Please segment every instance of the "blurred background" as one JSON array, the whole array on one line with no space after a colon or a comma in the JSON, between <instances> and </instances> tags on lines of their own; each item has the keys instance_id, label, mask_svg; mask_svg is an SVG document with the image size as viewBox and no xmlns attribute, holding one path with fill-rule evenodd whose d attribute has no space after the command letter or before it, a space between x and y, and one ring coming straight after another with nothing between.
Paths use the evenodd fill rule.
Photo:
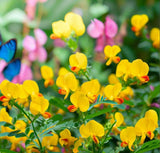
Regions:
<instances>
[{"instance_id":1,"label":"blurred background","mask_svg":"<svg viewBox=\"0 0 160 153\"><path fill-rule=\"evenodd\" d=\"M12 38L16 38L18 41L18 48L16 56L22 58L24 50L23 47L23 40L26 35L35 36L33 31L35 28L39 28L45 32L48 38L46 43L44 46L48 53L48 57L46 63L54 68L57 74L59 66L67 66L70 53L67 48L61 48L55 46L53 41L49 37L52 32L52 22L62 19L62 21L67 12L72 11L77 13L81 15L87 28L87 27L95 17L103 22L108 14L118 25L118 34L116 40L117 44L121 46L122 50L120 55L122 59L126 58L131 61L137 58L141 58L148 63L150 62L159 60L156 53L152 54L153 58L151 61L151 49L152 44L149 42L140 38L137 38L131 30L130 20L132 15L137 14L147 14L149 18L149 22L147 24L147 28L149 31L154 27L160 27L160 0L0 0L0 32L2 36L4 42ZM110 73L115 71L115 67L116 66L112 65L106 69L103 53L96 52L94 51L95 45L96 40L92 38L86 32L79 40L79 46L80 50L86 54L89 59L89 65L91 65L93 69L91 70L92 76L98 78L101 83L106 83L106 78ZM32 62L32 69L38 65L43 65L43 62ZM154 68L152 72L158 74L159 68ZM94 58L95 62L91 62Z\"/></svg>"}]
</instances>

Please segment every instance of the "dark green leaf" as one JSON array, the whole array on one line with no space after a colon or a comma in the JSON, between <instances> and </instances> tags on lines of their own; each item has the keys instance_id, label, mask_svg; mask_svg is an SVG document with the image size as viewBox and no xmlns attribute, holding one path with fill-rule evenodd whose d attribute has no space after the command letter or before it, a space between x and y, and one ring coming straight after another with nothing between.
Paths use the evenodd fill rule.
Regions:
<instances>
[{"instance_id":1,"label":"dark green leaf","mask_svg":"<svg viewBox=\"0 0 160 153\"><path fill-rule=\"evenodd\" d=\"M30 144L31 140L29 138L27 141L26 139L25 146L26 146Z\"/></svg>"},{"instance_id":2,"label":"dark green leaf","mask_svg":"<svg viewBox=\"0 0 160 153\"><path fill-rule=\"evenodd\" d=\"M106 109L98 110L99 111L93 114L90 114L86 116L86 119L90 119L98 116L106 113L107 112L109 112L113 109L111 108L104 108Z\"/></svg>"},{"instance_id":3,"label":"dark green leaf","mask_svg":"<svg viewBox=\"0 0 160 153\"><path fill-rule=\"evenodd\" d=\"M25 133L19 133L15 135L16 138L23 137L27 136L26 135Z\"/></svg>"},{"instance_id":4,"label":"dark green leaf","mask_svg":"<svg viewBox=\"0 0 160 153\"><path fill-rule=\"evenodd\" d=\"M64 101L59 98L53 98L49 100L49 103L58 107L59 108L63 109L65 112L68 112L68 110L64 105Z\"/></svg>"},{"instance_id":5,"label":"dark green leaf","mask_svg":"<svg viewBox=\"0 0 160 153\"><path fill-rule=\"evenodd\" d=\"M35 137L34 132L32 132L29 137L31 139L33 139Z\"/></svg>"},{"instance_id":6,"label":"dark green leaf","mask_svg":"<svg viewBox=\"0 0 160 153\"><path fill-rule=\"evenodd\" d=\"M16 131L11 132L7 135L10 136L15 136L18 132L19 134L20 130L16 130Z\"/></svg>"},{"instance_id":7,"label":"dark green leaf","mask_svg":"<svg viewBox=\"0 0 160 153\"><path fill-rule=\"evenodd\" d=\"M70 121L59 124L54 127L54 130L62 130L66 128L70 129L75 127L75 121L74 123L71 119Z\"/></svg>"},{"instance_id":8,"label":"dark green leaf","mask_svg":"<svg viewBox=\"0 0 160 153\"><path fill-rule=\"evenodd\" d=\"M0 153L16 153L16 152L5 149L0 149Z\"/></svg>"},{"instance_id":9,"label":"dark green leaf","mask_svg":"<svg viewBox=\"0 0 160 153\"><path fill-rule=\"evenodd\" d=\"M27 127L25 130L25 134L27 135L29 133L30 129L30 127Z\"/></svg>"},{"instance_id":10,"label":"dark green leaf","mask_svg":"<svg viewBox=\"0 0 160 153\"><path fill-rule=\"evenodd\" d=\"M51 119L50 117L49 122L52 121L53 122L59 120L57 121L61 121L63 118L63 116L59 114L56 114L58 115L54 115Z\"/></svg>"},{"instance_id":11,"label":"dark green leaf","mask_svg":"<svg viewBox=\"0 0 160 153\"><path fill-rule=\"evenodd\" d=\"M156 86L152 92L150 92L149 100L151 101L159 95L160 95L160 85L159 85L157 86Z\"/></svg>"},{"instance_id":12,"label":"dark green leaf","mask_svg":"<svg viewBox=\"0 0 160 153\"><path fill-rule=\"evenodd\" d=\"M15 126L9 123L2 121L4 122L0 122L0 126L3 126L8 127L12 129L15 129Z\"/></svg>"},{"instance_id":13,"label":"dark green leaf","mask_svg":"<svg viewBox=\"0 0 160 153\"><path fill-rule=\"evenodd\" d=\"M147 142L142 145L140 149L136 150L135 153L143 153L148 151L153 150L157 148L160 148L160 140L154 140Z\"/></svg>"}]
</instances>

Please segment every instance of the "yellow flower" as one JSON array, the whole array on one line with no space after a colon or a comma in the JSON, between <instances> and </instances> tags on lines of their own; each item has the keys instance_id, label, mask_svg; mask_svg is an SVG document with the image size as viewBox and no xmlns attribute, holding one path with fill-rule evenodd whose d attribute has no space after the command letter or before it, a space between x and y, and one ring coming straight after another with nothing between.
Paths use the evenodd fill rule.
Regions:
<instances>
[{"instance_id":1,"label":"yellow flower","mask_svg":"<svg viewBox=\"0 0 160 153\"><path fill-rule=\"evenodd\" d=\"M150 33L150 38L153 42L153 47L158 48L160 48L160 29L158 28L153 28Z\"/></svg>"},{"instance_id":2,"label":"yellow flower","mask_svg":"<svg viewBox=\"0 0 160 153\"><path fill-rule=\"evenodd\" d=\"M108 80L109 84L114 84L119 83L119 81L115 74L113 74L113 73L109 75Z\"/></svg>"},{"instance_id":3,"label":"yellow flower","mask_svg":"<svg viewBox=\"0 0 160 153\"><path fill-rule=\"evenodd\" d=\"M128 146L128 148L132 151L133 151L132 146L134 142L136 139L136 131L134 127L128 127L124 129L120 132L120 138L122 142L121 145L121 147L125 147Z\"/></svg>"},{"instance_id":4,"label":"yellow flower","mask_svg":"<svg viewBox=\"0 0 160 153\"><path fill-rule=\"evenodd\" d=\"M149 81L148 72L149 72L149 68L148 64L144 62L140 59L138 59L134 60L131 64L128 60L121 60L119 64L117 65L116 74L117 77L122 77L124 81L126 81L130 78L134 78L135 77L140 80L141 83L144 83Z\"/></svg>"},{"instance_id":5,"label":"yellow flower","mask_svg":"<svg viewBox=\"0 0 160 153\"><path fill-rule=\"evenodd\" d=\"M73 105L69 106L68 108L70 112L73 112L77 110L78 107L80 109L80 111L85 112L88 110L89 106L90 103L94 103L98 95L98 93L100 89L100 85L98 81L99 80L93 79L95 80L88 81L82 84L80 90L78 90L74 93L71 95L70 100Z\"/></svg>"},{"instance_id":6,"label":"yellow flower","mask_svg":"<svg viewBox=\"0 0 160 153\"><path fill-rule=\"evenodd\" d=\"M93 120L90 120L86 125L82 124L79 130L82 137L85 138L91 137L93 141L97 144L99 143L99 141L97 137L97 136L100 137L104 136L104 127L99 123Z\"/></svg>"},{"instance_id":7,"label":"yellow flower","mask_svg":"<svg viewBox=\"0 0 160 153\"><path fill-rule=\"evenodd\" d=\"M80 70L84 70L85 72L87 65L87 59L86 55L82 53L76 52L76 54L72 54L69 58L69 62L71 67L71 70L74 72L78 72Z\"/></svg>"},{"instance_id":8,"label":"yellow flower","mask_svg":"<svg viewBox=\"0 0 160 153\"><path fill-rule=\"evenodd\" d=\"M121 60L117 66L116 71L116 77L119 77L117 78L122 77L123 77L125 82L126 81L127 81L128 78L130 74L130 64L131 64L128 60L124 59L126 60Z\"/></svg>"},{"instance_id":9,"label":"yellow flower","mask_svg":"<svg viewBox=\"0 0 160 153\"><path fill-rule=\"evenodd\" d=\"M156 129L157 125L156 123L155 125L154 119L150 119L145 117L143 118L138 120L138 121L135 126L137 136L142 136L141 139L140 145L141 143L142 145L146 137L146 135L151 139L153 139L154 135L153 131Z\"/></svg>"},{"instance_id":10,"label":"yellow flower","mask_svg":"<svg viewBox=\"0 0 160 153\"><path fill-rule=\"evenodd\" d=\"M77 36L80 36L84 34L85 30L85 26L83 22L83 20L81 16L72 12L70 12L66 14L64 18L65 22L67 22L70 26L73 31L74 31Z\"/></svg>"},{"instance_id":11,"label":"yellow flower","mask_svg":"<svg viewBox=\"0 0 160 153\"><path fill-rule=\"evenodd\" d=\"M154 121L154 122L156 126L157 129L158 127L158 116L156 111L151 109L149 110L145 113L145 118L147 118Z\"/></svg>"},{"instance_id":12,"label":"yellow flower","mask_svg":"<svg viewBox=\"0 0 160 153\"><path fill-rule=\"evenodd\" d=\"M52 23L52 28L53 34L50 35L51 39L60 38L64 38L62 37L67 38L69 37L71 33L71 29L69 24L68 23L61 20L57 21Z\"/></svg>"},{"instance_id":13,"label":"yellow flower","mask_svg":"<svg viewBox=\"0 0 160 153\"><path fill-rule=\"evenodd\" d=\"M107 85L104 89L104 93L105 97L109 100L113 100L120 104L123 103L123 99L119 97L119 95L122 89L122 87L121 83L117 83L113 85Z\"/></svg>"},{"instance_id":14,"label":"yellow flower","mask_svg":"<svg viewBox=\"0 0 160 153\"><path fill-rule=\"evenodd\" d=\"M39 95L41 96L34 96L33 95L32 100L30 104L30 110L33 115L41 114L44 118L50 118L51 116L52 115L48 112L46 112L47 108L48 110L49 104L48 100L43 97L43 95Z\"/></svg>"},{"instance_id":15,"label":"yellow flower","mask_svg":"<svg viewBox=\"0 0 160 153\"><path fill-rule=\"evenodd\" d=\"M23 85L24 90L30 95L32 96L40 94L39 93L39 88L36 82L32 80L26 80L25 82L24 80L22 87Z\"/></svg>"},{"instance_id":16,"label":"yellow flower","mask_svg":"<svg viewBox=\"0 0 160 153\"><path fill-rule=\"evenodd\" d=\"M145 114L145 117L139 120L138 121L135 126L136 132L137 132L137 136L142 136L141 139L140 145L141 143L142 145L147 135L150 139L153 139L154 135L153 131L158 127L158 116L156 112L157 111L152 110L148 110Z\"/></svg>"},{"instance_id":17,"label":"yellow flower","mask_svg":"<svg viewBox=\"0 0 160 153\"><path fill-rule=\"evenodd\" d=\"M83 141L84 143L84 139L80 137L79 138L75 143L74 146L73 153L78 153L79 151L78 150L79 146L83 145L82 144Z\"/></svg>"},{"instance_id":18,"label":"yellow flower","mask_svg":"<svg viewBox=\"0 0 160 153\"><path fill-rule=\"evenodd\" d=\"M48 66L42 66L41 69L41 74L43 79L45 80L44 85L45 87L52 86L54 83L53 76L54 76L52 68L51 68Z\"/></svg>"},{"instance_id":19,"label":"yellow flower","mask_svg":"<svg viewBox=\"0 0 160 153\"><path fill-rule=\"evenodd\" d=\"M11 82L4 80L1 84L0 88L1 92L1 93L4 95L0 97L0 101L2 101L2 105L4 106L8 106L10 109L11 107L8 102L12 99L17 99L19 95L19 89L17 85Z\"/></svg>"},{"instance_id":20,"label":"yellow flower","mask_svg":"<svg viewBox=\"0 0 160 153\"><path fill-rule=\"evenodd\" d=\"M58 135L52 132L49 134L53 134L53 136L47 136L43 137L42 142L42 146L44 146L49 150L53 152L59 152L59 148L57 147L58 141Z\"/></svg>"},{"instance_id":21,"label":"yellow flower","mask_svg":"<svg viewBox=\"0 0 160 153\"><path fill-rule=\"evenodd\" d=\"M116 56L121 50L119 46L116 45L112 46L107 45L107 47L106 45L104 49L105 59L109 59L108 60L106 63L107 66L111 64L113 60L114 63L119 63L120 59L120 57L118 56Z\"/></svg>"},{"instance_id":22,"label":"yellow flower","mask_svg":"<svg viewBox=\"0 0 160 153\"><path fill-rule=\"evenodd\" d=\"M131 68L130 66L131 72L131 74L132 78L137 77L140 81L142 83L148 82L149 80L148 74L149 70L149 68L148 64L144 62L140 59L138 59L134 60L131 64Z\"/></svg>"},{"instance_id":23,"label":"yellow flower","mask_svg":"<svg viewBox=\"0 0 160 153\"><path fill-rule=\"evenodd\" d=\"M115 134L119 134L120 132L118 128L119 127L123 124L124 124L124 118L122 113L118 112L116 112L115 115L115 119L112 117L111 121L110 121L112 125L115 121L116 119L116 122L112 129L113 132L115 132Z\"/></svg>"},{"instance_id":24,"label":"yellow flower","mask_svg":"<svg viewBox=\"0 0 160 153\"><path fill-rule=\"evenodd\" d=\"M66 99L68 97L70 90L72 91L76 91L76 90L78 87L78 81L74 75L73 73L69 72L64 75L61 75L57 78L56 83L57 86L61 88L60 90L59 88L59 94L65 95L64 99Z\"/></svg>"},{"instance_id":25,"label":"yellow flower","mask_svg":"<svg viewBox=\"0 0 160 153\"><path fill-rule=\"evenodd\" d=\"M132 31L136 32L135 33L137 37L140 33L141 29L145 26L148 21L149 20L147 15L143 14L141 15L136 15L132 16L131 20L132 30Z\"/></svg>"},{"instance_id":26,"label":"yellow flower","mask_svg":"<svg viewBox=\"0 0 160 153\"><path fill-rule=\"evenodd\" d=\"M78 139L76 138L71 136L71 132L67 129L64 129L64 130L60 132L60 136L59 141L60 145L62 146L66 145L64 146L70 146L74 144L74 142Z\"/></svg>"},{"instance_id":27,"label":"yellow flower","mask_svg":"<svg viewBox=\"0 0 160 153\"><path fill-rule=\"evenodd\" d=\"M64 75L69 72L66 68L62 67L61 67L58 73L58 76L63 75Z\"/></svg>"}]
</instances>

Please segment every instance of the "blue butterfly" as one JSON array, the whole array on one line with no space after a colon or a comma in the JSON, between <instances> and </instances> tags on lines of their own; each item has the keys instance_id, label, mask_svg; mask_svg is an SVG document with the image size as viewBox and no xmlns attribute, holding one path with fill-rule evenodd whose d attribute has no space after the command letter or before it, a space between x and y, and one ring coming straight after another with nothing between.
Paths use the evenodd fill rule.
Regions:
<instances>
[{"instance_id":1,"label":"blue butterfly","mask_svg":"<svg viewBox=\"0 0 160 153\"><path fill-rule=\"evenodd\" d=\"M19 74L21 65L21 63L20 59L16 59L14 60L9 63L8 64L4 69L3 72L4 77L10 81L12 81L12 80L15 76Z\"/></svg>"},{"instance_id":2,"label":"blue butterfly","mask_svg":"<svg viewBox=\"0 0 160 153\"><path fill-rule=\"evenodd\" d=\"M3 44L2 45L2 41L0 37L0 58L4 59L6 62L10 62L14 57L16 52L17 47L17 43L16 39L11 39L5 43Z\"/></svg>"},{"instance_id":3,"label":"blue butterfly","mask_svg":"<svg viewBox=\"0 0 160 153\"><path fill-rule=\"evenodd\" d=\"M3 72L4 77L10 81L12 81L12 80L15 76L19 74L21 65L21 63L20 59L13 59L16 53L17 47L17 40L15 39L11 39L6 42L3 45L1 36L0 34L0 58L4 59L8 64L4 69Z\"/></svg>"}]
</instances>

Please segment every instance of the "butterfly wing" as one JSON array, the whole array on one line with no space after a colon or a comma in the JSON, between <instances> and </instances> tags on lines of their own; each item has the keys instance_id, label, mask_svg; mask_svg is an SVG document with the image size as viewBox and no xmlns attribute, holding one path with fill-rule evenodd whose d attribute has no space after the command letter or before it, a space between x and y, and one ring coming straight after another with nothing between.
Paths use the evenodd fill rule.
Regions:
<instances>
[{"instance_id":1,"label":"butterfly wing","mask_svg":"<svg viewBox=\"0 0 160 153\"><path fill-rule=\"evenodd\" d=\"M17 43L16 39L10 39L10 40L0 46L0 58L4 59L6 62L10 62L13 58L16 52L17 47Z\"/></svg>"},{"instance_id":2,"label":"butterfly wing","mask_svg":"<svg viewBox=\"0 0 160 153\"><path fill-rule=\"evenodd\" d=\"M15 60L11 62L4 68L3 73L4 77L10 81L12 81L12 80L15 76L19 74L21 65L21 63L20 59L15 59Z\"/></svg>"}]
</instances>

